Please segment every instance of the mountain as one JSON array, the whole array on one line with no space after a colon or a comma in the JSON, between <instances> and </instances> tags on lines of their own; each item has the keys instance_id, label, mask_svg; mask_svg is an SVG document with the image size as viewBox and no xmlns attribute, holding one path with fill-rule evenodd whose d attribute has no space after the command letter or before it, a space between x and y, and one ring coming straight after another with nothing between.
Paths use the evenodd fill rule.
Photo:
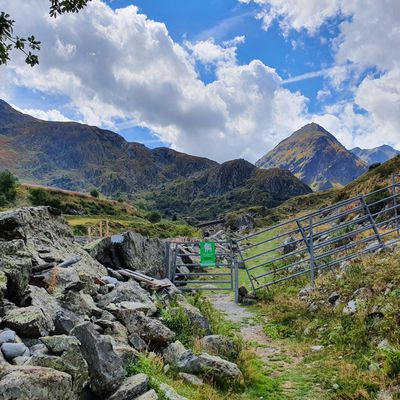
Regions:
<instances>
[{"instance_id":1,"label":"mountain","mask_svg":"<svg viewBox=\"0 0 400 400\"><path fill-rule=\"evenodd\" d=\"M313 192L310 188L287 170L275 169L260 169L243 159L239 159L226 162L204 171L192 179L183 179L177 180L144 194L143 199L148 202L155 208L161 211L166 215L190 216L197 219L212 219L223 215L227 212L251 206L262 206L267 208L274 207L291 197Z\"/></svg>"},{"instance_id":2,"label":"mountain","mask_svg":"<svg viewBox=\"0 0 400 400\"><path fill-rule=\"evenodd\" d=\"M369 165L377 163L383 163L387 161L400 154L400 151L395 149L388 145L383 145L378 147L370 149L363 149L356 147L350 151L362 160Z\"/></svg>"},{"instance_id":3,"label":"mountain","mask_svg":"<svg viewBox=\"0 0 400 400\"><path fill-rule=\"evenodd\" d=\"M87 190L94 187L98 188L102 193L110 195L118 192L133 193L181 177L186 177L217 165L214 161L204 158L192 156L166 148L150 149L139 143L129 143L119 135L111 131L73 122L51 122L39 120L15 110L5 102L0 100L0 169L8 169L24 180L71 190Z\"/></svg>"},{"instance_id":4,"label":"mountain","mask_svg":"<svg viewBox=\"0 0 400 400\"><path fill-rule=\"evenodd\" d=\"M37 119L17 111L5 102L0 100L0 170L8 169L17 175L23 181L77 191L87 191L95 187L107 195L127 194L130 198L137 201L142 200L147 205L158 209L168 216L197 216L198 220L221 216L227 211L246 206L258 205L268 207L275 205L295 195L308 193L312 190L287 171L274 169L262 170L244 160L235 160L220 164L206 158L192 156L167 148L150 149L139 143L130 143L114 132L74 122L50 122Z\"/></svg>"},{"instance_id":5,"label":"mountain","mask_svg":"<svg viewBox=\"0 0 400 400\"><path fill-rule=\"evenodd\" d=\"M272 150L255 163L257 167L264 168L280 168L289 170L297 177L315 190L323 190L335 187L341 187L352 181L365 172L367 169L367 164L345 148L334 136L316 123L312 123L304 126L289 137L281 142Z\"/></svg>"}]
</instances>

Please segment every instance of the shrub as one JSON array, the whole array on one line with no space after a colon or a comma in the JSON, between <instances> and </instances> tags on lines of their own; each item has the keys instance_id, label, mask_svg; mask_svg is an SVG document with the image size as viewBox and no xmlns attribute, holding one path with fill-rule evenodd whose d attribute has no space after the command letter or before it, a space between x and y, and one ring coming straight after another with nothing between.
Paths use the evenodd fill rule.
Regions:
<instances>
[{"instance_id":1,"label":"shrub","mask_svg":"<svg viewBox=\"0 0 400 400\"><path fill-rule=\"evenodd\" d=\"M31 188L29 191L29 198L33 206L50 206L56 208L62 208L63 206L59 198L56 197L45 190L46 189L40 188Z\"/></svg>"},{"instance_id":2,"label":"shrub","mask_svg":"<svg viewBox=\"0 0 400 400\"><path fill-rule=\"evenodd\" d=\"M7 171L4 171L0 172L0 195L1 195L5 198L7 202L11 202L15 201L16 197L16 190L18 182L18 180L11 172L6 170ZM4 203L4 198L3 201Z\"/></svg>"},{"instance_id":3,"label":"shrub","mask_svg":"<svg viewBox=\"0 0 400 400\"><path fill-rule=\"evenodd\" d=\"M90 192L90 194L92 197L99 198L100 194L98 190L96 189L92 189Z\"/></svg>"},{"instance_id":4,"label":"shrub","mask_svg":"<svg viewBox=\"0 0 400 400\"><path fill-rule=\"evenodd\" d=\"M146 217L149 222L153 223L157 223L161 221L161 214L159 212L155 211L148 213Z\"/></svg>"}]
</instances>

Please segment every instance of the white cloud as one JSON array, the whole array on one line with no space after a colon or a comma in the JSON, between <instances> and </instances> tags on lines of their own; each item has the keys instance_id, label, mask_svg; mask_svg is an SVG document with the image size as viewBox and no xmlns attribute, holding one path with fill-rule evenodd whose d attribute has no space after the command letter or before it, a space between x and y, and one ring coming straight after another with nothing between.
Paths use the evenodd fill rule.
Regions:
<instances>
[{"instance_id":1,"label":"white cloud","mask_svg":"<svg viewBox=\"0 0 400 400\"><path fill-rule=\"evenodd\" d=\"M53 109L45 111L40 109L24 108L20 108L16 105L12 105L15 109L25 114L27 114L39 119L49 121L71 121L70 119L66 117L59 111L55 109Z\"/></svg>"},{"instance_id":2,"label":"white cloud","mask_svg":"<svg viewBox=\"0 0 400 400\"><path fill-rule=\"evenodd\" d=\"M291 30L300 31L304 30L309 34L314 35L322 25L330 19L340 15L345 18L339 26L339 36L331 43L337 65L326 71L327 84L333 91L353 93L353 98L326 108L323 113L312 118L334 133L349 147L355 145L370 147L386 142L395 146L400 146L400 51L400 30L399 26L400 14L400 2L396 0L350 0L238 0L245 3L253 2L259 5L264 29L268 29L274 20L278 21L285 36ZM289 79L288 82L312 77L312 73ZM371 67L379 72L375 77L367 73ZM325 91L318 91L318 99L325 97Z\"/></svg>"},{"instance_id":3,"label":"white cloud","mask_svg":"<svg viewBox=\"0 0 400 400\"><path fill-rule=\"evenodd\" d=\"M281 79L275 71L257 60L242 66L236 64L236 46L244 41L241 36L219 46L212 39L194 43L189 50L174 42L169 35L165 25L151 20L139 13L137 7L131 6L114 11L100 0L93 0L85 10L77 14L63 16L55 20L48 17L47 3L41 0L5 0L4 8L17 20L16 34L23 35L34 33L43 42L40 54L40 65L32 69L26 66L21 58L16 57L5 71L14 86L21 86L46 93L64 96L68 99L68 105L76 109L81 119L88 123L110 127L121 121L134 121L137 125L151 129L165 142L170 143L174 148L191 153L210 157L222 161L240 156L254 161L268 150L278 139L282 139L303 123L307 100L299 93L293 93L281 87ZM195 65L196 61L215 64L216 80L207 85L198 78Z\"/></svg>"}]
</instances>

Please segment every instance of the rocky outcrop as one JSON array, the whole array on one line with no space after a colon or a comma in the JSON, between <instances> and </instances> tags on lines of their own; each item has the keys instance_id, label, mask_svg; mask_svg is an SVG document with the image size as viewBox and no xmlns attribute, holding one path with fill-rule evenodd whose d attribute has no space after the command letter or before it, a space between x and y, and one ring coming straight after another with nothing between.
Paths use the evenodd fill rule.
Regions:
<instances>
[{"instance_id":1,"label":"rocky outcrop","mask_svg":"<svg viewBox=\"0 0 400 400\"><path fill-rule=\"evenodd\" d=\"M105 266L114 269L126 268L135 271L140 271L157 278L165 278L165 243L158 239L145 237L135 232L128 232L121 235L116 235L101 239L97 242L91 244L86 248L91 256Z\"/></svg>"}]
</instances>

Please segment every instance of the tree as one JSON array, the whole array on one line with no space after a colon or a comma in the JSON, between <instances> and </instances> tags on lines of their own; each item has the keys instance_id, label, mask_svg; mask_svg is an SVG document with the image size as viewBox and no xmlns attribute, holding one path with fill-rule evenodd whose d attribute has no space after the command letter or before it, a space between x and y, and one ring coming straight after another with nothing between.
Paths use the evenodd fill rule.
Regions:
<instances>
[{"instance_id":1,"label":"tree","mask_svg":"<svg viewBox=\"0 0 400 400\"><path fill-rule=\"evenodd\" d=\"M0 194L2 198L2 203L5 203L5 201L9 202L13 202L15 200L17 192L16 190L18 183L18 179L9 171L8 170L0 172Z\"/></svg>"},{"instance_id":2,"label":"tree","mask_svg":"<svg viewBox=\"0 0 400 400\"><path fill-rule=\"evenodd\" d=\"M25 62L32 67L40 63L37 54L31 53L40 50L41 42L37 40L33 35L26 38L19 37L14 35L14 21L9 14L2 12L0 14L0 65L5 64L10 60L10 54L13 49L19 50L26 55ZM49 0L50 4L49 15L55 18L59 15L66 13L76 13L86 7L90 0Z\"/></svg>"},{"instance_id":3,"label":"tree","mask_svg":"<svg viewBox=\"0 0 400 400\"><path fill-rule=\"evenodd\" d=\"M153 223L157 223L161 221L161 214L159 212L155 211L148 213L146 217L149 222Z\"/></svg>"},{"instance_id":4,"label":"tree","mask_svg":"<svg viewBox=\"0 0 400 400\"><path fill-rule=\"evenodd\" d=\"M92 197L99 198L100 194L98 190L96 189L92 189L90 192L90 194Z\"/></svg>"}]
</instances>

